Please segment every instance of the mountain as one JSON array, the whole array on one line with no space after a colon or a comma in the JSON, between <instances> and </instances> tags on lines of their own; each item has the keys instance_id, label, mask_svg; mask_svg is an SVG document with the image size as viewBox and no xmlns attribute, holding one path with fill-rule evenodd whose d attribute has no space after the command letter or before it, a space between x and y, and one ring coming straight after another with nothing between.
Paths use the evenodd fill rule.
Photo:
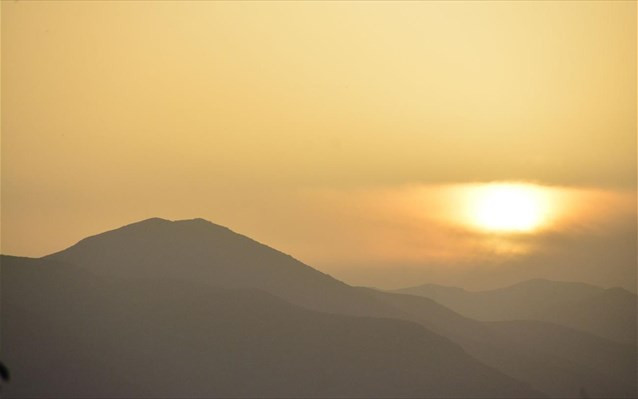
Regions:
<instances>
[{"instance_id":1,"label":"mountain","mask_svg":"<svg viewBox=\"0 0 638 399\"><path fill-rule=\"evenodd\" d=\"M2 257L2 338L3 356L11 366L14 379L6 388L5 397L371 397L539 397L539 393L472 358L457 345L415 323L390 319L348 316L311 311L288 303L262 291L251 289L228 290L160 277L140 280L98 276L74 266L49 260Z\"/></svg>"},{"instance_id":2,"label":"mountain","mask_svg":"<svg viewBox=\"0 0 638 399\"><path fill-rule=\"evenodd\" d=\"M403 311L406 319L416 321L430 329L457 342L474 357L520 380L528 382L551 397L565 398L582 396L580 391L585 391L588 397L615 398L636 396L637 351L635 345L622 344L592 336L587 333L571 329L561 329L558 325L536 321L515 320L505 324L481 322L466 318L440 306L428 298L410 295L384 293L383 298ZM544 342L543 350L539 350L538 341L522 339L520 335L512 334L515 327L523 331L532 328L540 335L552 335L555 339ZM575 348L565 352L565 347Z\"/></svg>"},{"instance_id":3,"label":"mountain","mask_svg":"<svg viewBox=\"0 0 638 399\"><path fill-rule=\"evenodd\" d=\"M472 292L454 287L448 287L429 284L399 290L396 292L428 297L464 315L478 320L491 321L522 320L520 319L545 321L588 332L615 341L632 345L636 344L636 323L638 311L638 296L619 287L607 289L583 283L561 282L537 279L523 282L508 287L486 291Z\"/></svg>"},{"instance_id":4,"label":"mountain","mask_svg":"<svg viewBox=\"0 0 638 399\"><path fill-rule=\"evenodd\" d=\"M230 288L254 288L261 289L309 309L360 315L386 315L393 311L377 300L373 304L367 295L276 250L230 230L202 219L171 221L153 218L81 240L75 245L63 251L44 257L44 259L81 265L97 275L127 278L154 278L158 276L182 281L203 282L213 287Z\"/></svg>"},{"instance_id":5,"label":"mountain","mask_svg":"<svg viewBox=\"0 0 638 399\"><path fill-rule=\"evenodd\" d=\"M172 292L172 286L197 286L204 290L262 291L306 312L343 317L363 317L415 323L446 342L451 342L467 354L468 362L480 361L498 375L529 384L527 396L538 396L540 392L553 397L578 397L583 389L591 397L636 397L635 377L628 378L635 369L635 346L621 345L602 339L592 346L589 334L577 331L557 331L546 323L532 321L520 328L532 325L541 334L553 334L557 337L541 352L533 341L521 340L507 332L510 326L481 322L463 316L428 298L353 287L347 285L300 262L289 256L218 225L199 219L175 222L159 219L150 219L85 239L65 250L32 262L48 262L52 269L67 270L59 279L44 278L39 295L56 297L43 294L54 287L79 284L79 271L93 276L95 281L116 281L107 292L112 296L124 290L119 288L120 283L134 286L152 283L161 289L158 300ZM18 298L34 291L31 279L37 279L43 268L37 268L28 276L7 282L5 267L21 269L3 259L3 288L16 290ZM579 350L586 355L551 347L569 344L574 340L580 344ZM128 307L127 302L142 303L153 296L145 294L115 305L120 309ZM202 308L197 318L204 320L217 315ZM97 312L113 312L106 300L97 307ZM455 373L455 381L463 386L469 376ZM75 318L69 317L67 324L72 325L88 315L80 315ZM395 357L391 363L399 374L401 360ZM68 320L57 308L50 311L57 318ZM486 391L493 386L489 377L484 381ZM137 318L145 319L146 314L136 310ZM414 396L427 395L415 387ZM484 390L478 387L474 394L481 395ZM120 341L113 341L110 347L117 347ZM341 333L327 339L335 341ZM182 312L189 313L188 308L180 308ZM128 322L136 324L132 315ZM173 298L174 303L180 303L179 298ZM122 380L130 381L124 373ZM132 375L141 376L140 370ZM102 328L109 330L107 322ZM385 373L395 373L386 368ZM419 387L412 382L408 386Z\"/></svg>"}]
</instances>

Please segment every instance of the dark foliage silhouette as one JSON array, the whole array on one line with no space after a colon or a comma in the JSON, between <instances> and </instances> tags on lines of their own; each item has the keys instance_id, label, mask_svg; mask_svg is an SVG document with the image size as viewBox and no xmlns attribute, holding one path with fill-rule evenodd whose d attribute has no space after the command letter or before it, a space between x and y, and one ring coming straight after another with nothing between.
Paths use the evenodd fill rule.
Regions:
<instances>
[{"instance_id":1,"label":"dark foliage silhouette","mask_svg":"<svg viewBox=\"0 0 638 399\"><path fill-rule=\"evenodd\" d=\"M0 379L4 382L9 382L10 380L10 372L7 366L5 366L0 360Z\"/></svg>"}]
</instances>

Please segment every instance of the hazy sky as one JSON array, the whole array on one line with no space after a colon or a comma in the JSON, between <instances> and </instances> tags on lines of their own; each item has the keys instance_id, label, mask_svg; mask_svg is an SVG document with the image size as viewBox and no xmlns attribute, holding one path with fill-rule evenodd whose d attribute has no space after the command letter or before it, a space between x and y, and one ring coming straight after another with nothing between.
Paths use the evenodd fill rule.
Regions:
<instances>
[{"instance_id":1,"label":"hazy sky","mask_svg":"<svg viewBox=\"0 0 638 399\"><path fill-rule=\"evenodd\" d=\"M2 253L36 257L59 250L86 236L152 216L174 219L203 217L281 249L322 270L353 283L394 286L433 281L484 287L534 276L636 286L636 2L132 2L43 2L3 1L2 6L2 213ZM494 181L532 182L555 197L554 208L564 210L542 229L526 234L486 234L455 223L452 192Z\"/></svg>"}]
</instances>

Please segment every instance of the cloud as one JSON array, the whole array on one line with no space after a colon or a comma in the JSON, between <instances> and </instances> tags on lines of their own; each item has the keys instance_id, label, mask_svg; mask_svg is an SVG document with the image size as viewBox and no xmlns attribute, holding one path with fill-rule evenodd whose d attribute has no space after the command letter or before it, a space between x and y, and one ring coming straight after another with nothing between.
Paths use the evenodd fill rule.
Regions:
<instances>
[{"instance_id":1,"label":"cloud","mask_svg":"<svg viewBox=\"0 0 638 399\"><path fill-rule=\"evenodd\" d=\"M496 286L529 278L540 277L593 282L608 285L623 285L630 288L635 280L636 243L636 193L631 191L617 191L588 188L541 186L555 202L551 220L537 231L514 234L498 234L481 231L459 219L463 202L462 194L480 185L474 183L449 185L410 185L395 187L308 190L302 196L312 217L305 222L321 221L322 228L315 229L309 242L320 243L322 250L303 251L305 260L351 282L368 285L387 286L415 283L414 279L470 285L475 287Z\"/></svg>"}]
</instances>

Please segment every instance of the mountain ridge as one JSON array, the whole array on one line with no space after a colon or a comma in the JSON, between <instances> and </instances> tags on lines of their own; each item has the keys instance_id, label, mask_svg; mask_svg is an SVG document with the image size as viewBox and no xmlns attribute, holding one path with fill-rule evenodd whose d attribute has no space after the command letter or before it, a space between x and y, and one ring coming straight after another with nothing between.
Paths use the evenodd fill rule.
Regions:
<instances>
[{"instance_id":1,"label":"mountain ridge","mask_svg":"<svg viewBox=\"0 0 638 399\"><path fill-rule=\"evenodd\" d=\"M167 280L130 280L96 275L80 267L49 260L2 257L3 327L3 354L13 369L14 381L6 390L7 397L130 397L134 394L149 397L466 397L539 397L543 395L470 357L461 347L413 322L391 319L352 316L315 312L294 305L264 291L253 289L212 289L207 285ZM26 283L31 291L23 291Z\"/></svg>"},{"instance_id":2,"label":"mountain ridge","mask_svg":"<svg viewBox=\"0 0 638 399\"><path fill-rule=\"evenodd\" d=\"M264 291L307 310L331 314L405 320L417 323L436 334L451 340L472 357L515 380L527 382L534 389L554 397L573 397L584 387L591 395L603 397L630 397L635 395L635 384L623 380L619 383L614 370L626 364L624 359L632 354L618 354L613 344L598 344L589 360L570 352L566 358L556 357L551 350L540 355L534 346L501 333L505 327L479 322L461 315L429 298L381 292L369 288L352 287L285 254L222 226L200 219L177 221L153 218L89 237L66 249L39 259L40 261L74 265L102 279L118 279L126 282L155 280L160 276L177 284L190 283L204 284L214 290L252 288ZM543 335L543 326L534 324ZM518 328L516 323L506 328ZM607 366L609 373L601 372ZM593 368L591 362L599 362Z\"/></svg>"},{"instance_id":3,"label":"mountain ridge","mask_svg":"<svg viewBox=\"0 0 638 399\"><path fill-rule=\"evenodd\" d=\"M619 342L636 345L636 313L638 309L638 296L622 287L603 288L591 284L548 280L544 279L533 279L497 289L478 291L470 291L455 287L427 284L401 289L393 292L428 297L465 316L484 321L533 320L550 322L590 333Z\"/></svg>"}]
</instances>

